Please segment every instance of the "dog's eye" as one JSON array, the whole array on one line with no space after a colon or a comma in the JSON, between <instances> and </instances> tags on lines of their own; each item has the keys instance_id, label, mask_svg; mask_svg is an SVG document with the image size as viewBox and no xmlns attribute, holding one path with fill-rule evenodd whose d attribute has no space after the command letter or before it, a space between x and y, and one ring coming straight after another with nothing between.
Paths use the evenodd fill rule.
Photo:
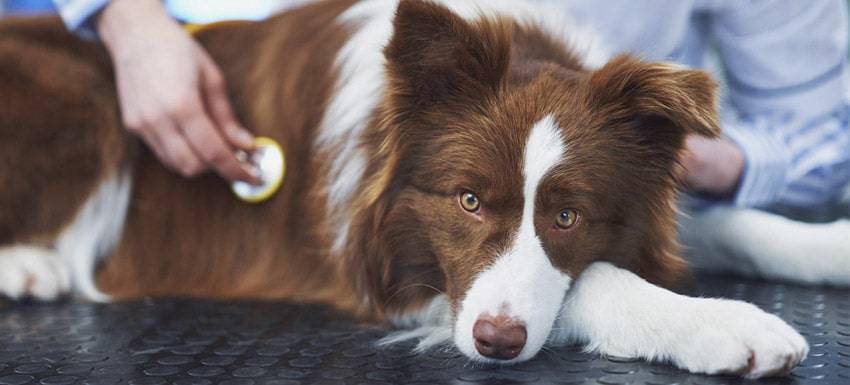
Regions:
<instances>
[{"instance_id":1,"label":"dog's eye","mask_svg":"<svg viewBox=\"0 0 850 385\"><path fill-rule=\"evenodd\" d=\"M464 192L459 196L461 206L465 210L469 212L477 212L480 208L481 204L479 199L474 193L468 192Z\"/></svg>"},{"instance_id":2,"label":"dog's eye","mask_svg":"<svg viewBox=\"0 0 850 385\"><path fill-rule=\"evenodd\" d=\"M556 218L556 226L561 229L567 229L573 226L577 222L578 218L578 211L571 209L565 209L558 214Z\"/></svg>"}]
</instances>

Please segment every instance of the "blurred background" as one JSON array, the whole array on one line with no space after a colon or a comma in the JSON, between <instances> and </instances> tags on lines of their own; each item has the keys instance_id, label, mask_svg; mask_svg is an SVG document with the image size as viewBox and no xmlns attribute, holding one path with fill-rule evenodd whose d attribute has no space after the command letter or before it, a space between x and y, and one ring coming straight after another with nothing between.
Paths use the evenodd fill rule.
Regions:
<instances>
[{"instance_id":1,"label":"blurred background","mask_svg":"<svg viewBox=\"0 0 850 385\"><path fill-rule=\"evenodd\" d=\"M282 1L286 1L290 4L309 1L310 0L255 0L245 1L223 0L164 0L170 11L176 18L185 22L198 23L206 23L226 19L261 19L273 14ZM50 13L54 13L55 9L51 0L0 0L0 15L26 15ZM198 3L203 3L204 7L197 7ZM850 6L850 0L846 1Z\"/></svg>"},{"instance_id":2,"label":"blurred background","mask_svg":"<svg viewBox=\"0 0 850 385\"><path fill-rule=\"evenodd\" d=\"M0 0L0 11L9 14L28 14L49 12L53 12L53 6L51 0Z\"/></svg>"},{"instance_id":3,"label":"blurred background","mask_svg":"<svg viewBox=\"0 0 850 385\"><path fill-rule=\"evenodd\" d=\"M203 23L226 19L260 19L266 17L274 12L281 0L258 0L244 1L222 0L166 0L165 2L171 14L182 20L197 23ZM51 0L0 0L0 13L21 15L47 13L56 12ZM203 3L204 7L198 7L197 3ZM290 0L289 4L294 3Z\"/></svg>"}]
</instances>

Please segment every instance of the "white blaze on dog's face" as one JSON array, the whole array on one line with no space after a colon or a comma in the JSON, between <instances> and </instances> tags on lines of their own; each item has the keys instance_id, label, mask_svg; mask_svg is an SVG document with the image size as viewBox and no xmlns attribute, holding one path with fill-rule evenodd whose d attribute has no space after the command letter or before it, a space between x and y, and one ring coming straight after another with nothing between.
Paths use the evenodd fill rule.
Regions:
<instances>
[{"instance_id":1,"label":"white blaze on dog's face","mask_svg":"<svg viewBox=\"0 0 850 385\"><path fill-rule=\"evenodd\" d=\"M566 148L561 135L561 130L550 115L533 126L526 143L523 159L523 201L521 219L517 227L513 232L507 249L496 257L495 261L474 279L459 306L454 332L455 345L466 355L484 360L512 360L521 361L533 357L542 347L550 332L571 278L552 264L535 229L535 202L539 185L547 174L564 159Z\"/></svg>"},{"instance_id":2,"label":"white blaze on dog's face","mask_svg":"<svg viewBox=\"0 0 850 385\"><path fill-rule=\"evenodd\" d=\"M586 69L568 49L542 31L506 19L466 21L437 4L402 0L394 24L394 34L386 49L388 92L379 153L370 167L383 169L384 193L378 201L380 217L360 226L375 229L362 252L371 275L381 280L369 283L375 302L394 314L411 314L434 297L434 288L445 293L452 338L466 356L478 361L518 362L535 356L546 342L572 280L594 261L605 260L630 269L655 282L671 281L683 266L676 256L672 200L676 187L671 173L687 133L716 134L713 83L706 74L620 56L596 71Z\"/></svg>"}]
</instances>

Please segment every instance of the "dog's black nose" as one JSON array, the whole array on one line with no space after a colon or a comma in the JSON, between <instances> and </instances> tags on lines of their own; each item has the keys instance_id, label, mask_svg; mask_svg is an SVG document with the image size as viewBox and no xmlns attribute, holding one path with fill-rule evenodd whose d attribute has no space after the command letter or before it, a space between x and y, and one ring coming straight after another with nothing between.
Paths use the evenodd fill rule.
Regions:
<instances>
[{"instance_id":1,"label":"dog's black nose","mask_svg":"<svg viewBox=\"0 0 850 385\"><path fill-rule=\"evenodd\" d=\"M488 315L483 315L475 322L473 329L473 334L476 350L483 356L490 358L501 360L507 360L512 359L518 356L522 350L525 344L527 336L526 328L521 322L503 315L492 317Z\"/></svg>"}]
</instances>

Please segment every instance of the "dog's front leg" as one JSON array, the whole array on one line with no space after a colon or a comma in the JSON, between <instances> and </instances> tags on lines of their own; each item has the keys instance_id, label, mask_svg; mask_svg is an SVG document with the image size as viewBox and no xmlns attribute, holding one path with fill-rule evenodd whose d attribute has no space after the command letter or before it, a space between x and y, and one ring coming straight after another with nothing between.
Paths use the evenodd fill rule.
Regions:
<instances>
[{"instance_id":1,"label":"dog's front leg","mask_svg":"<svg viewBox=\"0 0 850 385\"><path fill-rule=\"evenodd\" d=\"M605 355L640 358L652 361L669 362L690 372L711 374L732 373L754 378L786 373L804 359L808 351L808 346L804 338L778 317L763 311L751 304L739 301L683 296L653 285L627 270L599 261L590 266L579 278L567 294L561 316L555 326L554 340L562 342L569 341L585 343L590 349Z\"/></svg>"},{"instance_id":2,"label":"dog's front leg","mask_svg":"<svg viewBox=\"0 0 850 385\"><path fill-rule=\"evenodd\" d=\"M0 246L0 298L8 297L14 300L31 297L39 300L50 301L69 292L71 287L71 277L68 267L55 250L43 247L30 245L11 245L9 246Z\"/></svg>"}]
</instances>

